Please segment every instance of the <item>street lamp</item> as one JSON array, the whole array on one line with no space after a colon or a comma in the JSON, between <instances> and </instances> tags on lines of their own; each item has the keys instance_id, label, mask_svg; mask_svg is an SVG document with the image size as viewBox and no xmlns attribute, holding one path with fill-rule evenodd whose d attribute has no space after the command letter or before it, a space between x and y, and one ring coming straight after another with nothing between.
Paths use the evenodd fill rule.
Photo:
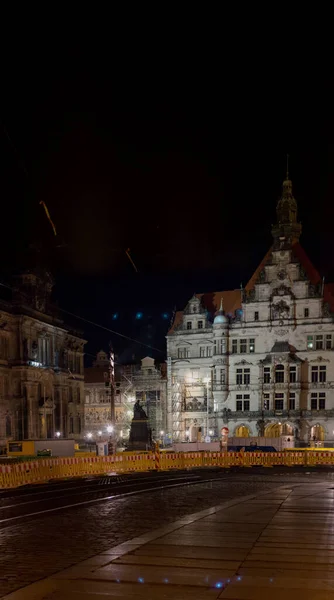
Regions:
<instances>
[{"instance_id":1,"label":"street lamp","mask_svg":"<svg viewBox=\"0 0 334 600\"><path fill-rule=\"evenodd\" d=\"M101 438L102 434L102 431L98 431L98 434Z\"/></svg>"},{"instance_id":2,"label":"street lamp","mask_svg":"<svg viewBox=\"0 0 334 600\"><path fill-rule=\"evenodd\" d=\"M110 425L108 426L107 427L107 431L110 435L113 431L113 427L114 426Z\"/></svg>"},{"instance_id":3,"label":"street lamp","mask_svg":"<svg viewBox=\"0 0 334 600\"><path fill-rule=\"evenodd\" d=\"M92 435L93 435L90 431L88 434L87 432L87 437L88 439L92 439Z\"/></svg>"},{"instance_id":4,"label":"street lamp","mask_svg":"<svg viewBox=\"0 0 334 600\"><path fill-rule=\"evenodd\" d=\"M58 439L60 438L61 434L58 430L56 433L57 434L55 434Z\"/></svg>"}]
</instances>

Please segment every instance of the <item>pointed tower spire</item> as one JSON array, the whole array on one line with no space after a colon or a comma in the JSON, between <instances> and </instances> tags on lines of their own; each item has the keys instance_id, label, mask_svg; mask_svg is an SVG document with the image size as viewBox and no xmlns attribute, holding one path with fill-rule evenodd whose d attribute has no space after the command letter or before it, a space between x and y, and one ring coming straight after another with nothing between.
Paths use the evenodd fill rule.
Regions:
<instances>
[{"instance_id":1,"label":"pointed tower spire","mask_svg":"<svg viewBox=\"0 0 334 600\"><path fill-rule=\"evenodd\" d=\"M223 312L223 297L221 297L220 307L219 311Z\"/></svg>"},{"instance_id":2,"label":"pointed tower spire","mask_svg":"<svg viewBox=\"0 0 334 600\"><path fill-rule=\"evenodd\" d=\"M276 247L288 244L290 245L298 241L301 234L301 225L297 220L297 203L293 195L292 188L292 183L289 177L289 155L287 155L287 163L286 178L283 182L283 188L281 197L278 202L276 207L277 223L272 228L272 233Z\"/></svg>"}]
</instances>

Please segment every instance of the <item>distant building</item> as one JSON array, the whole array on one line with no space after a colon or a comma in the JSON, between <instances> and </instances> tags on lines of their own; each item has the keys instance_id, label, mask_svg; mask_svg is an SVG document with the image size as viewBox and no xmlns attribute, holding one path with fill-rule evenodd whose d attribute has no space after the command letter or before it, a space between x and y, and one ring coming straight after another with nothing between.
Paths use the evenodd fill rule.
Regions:
<instances>
[{"instance_id":1,"label":"distant building","mask_svg":"<svg viewBox=\"0 0 334 600\"><path fill-rule=\"evenodd\" d=\"M299 242L301 226L297 219L297 205L292 192L292 184L288 176L283 185L283 192L277 206L277 223L272 227L273 244L244 289L195 295L190 299L184 311L177 312L167 338L168 400L168 429L176 440L194 439L200 433L202 437L218 437L223 426L228 426L230 436L262 436L273 437L286 435L304 443L323 441L334 442L334 285L324 283L306 255Z\"/></svg>"},{"instance_id":2,"label":"distant building","mask_svg":"<svg viewBox=\"0 0 334 600\"><path fill-rule=\"evenodd\" d=\"M119 443L127 441L133 416L133 408L135 401L139 399L148 416L151 429L154 437L161 437L160 431L166 431L166 399L167 385L165 363L159 367L155 366L154 359L147 357L141 360L141 365L116 365L115 372L115 416L116 438ZM109 359L107 355L102 349L97 355L92 367L85 369L85 435L92 433L92 439L105 439L109 437L107 429L111 424Z\"/></svg>"},{"instance_id":3,"label":"distant building","mask_svg":"<svg viewBox=\"0 0 334 600\"><path fill-rule=\"evenodd\" d=\"M53 284L50 274L43 270L31 270L20 275L15 282L15 290L10 301L0 301L0 445L11 439L19 440L55 437L56 432L63 437L80 438L83 421L83 395L84 391L83 360L85 342L78 333L71 331L55 313L50 304L50 296Z\"/></svg>"}]
</instances>

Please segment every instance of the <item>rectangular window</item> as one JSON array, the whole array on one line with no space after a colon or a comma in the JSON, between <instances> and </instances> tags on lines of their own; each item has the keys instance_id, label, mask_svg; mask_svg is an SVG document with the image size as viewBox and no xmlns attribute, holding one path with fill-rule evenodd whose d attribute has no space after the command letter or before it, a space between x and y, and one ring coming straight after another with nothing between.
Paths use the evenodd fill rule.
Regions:
<instances>
[{"instance_id":1,"label":"rectangular window","mask_svg":"<svg viewBox=\"0 0 334 600\"><path fill-rule=\"evenodd\" d=\"M304 308L304 317L307 318L309 317L309 308Z\"/></svg>"},{"instance_id":2,"label":"rectangular window","mask_svg":"<svg viewBox=\"0 0 334 600\"><path fill-rule=\"evenodd\" d=\"M254 316L254 321L259 321L259 312L257 311L255 311Z\"/></svg>"},{"instance_id":3,"label":"rectangular window","mask_svg":"<svg viewBox=\"0 0 334 600\"><path fill-rule=\"evenodd\" d=\"M284 394L280 393L276 393L278 394L275 394L275 410L283 410L284 406Z\"/></svg>"},{"instance_id":4,"label":"rectangular window","mask_svg":"<svg viewBox=\"0 0 334 600\"><path fill-rule=\"evenodd\" d=\"M323 348L323 335L316 335L316 350L324 349Z\"/></svg>"},{"instance_id":5,"label":"rectangular window","mask_svg":"<svg viewBox=\"0 0 334 600\"><path fill-rule=\"evenodd\" d=\"M240 353L247 353L247 339L241 339L240 342Z\"/></svg>"},{"instance_id":6,"label":"rectangular window","mask_svg":"<svg viewBox=\"0 0 334 600\"><path fill-rule=\"evenodd\" d=\"M323 383L326 382L326 366L320 366L319 369L319 382Z\"/></svg>"},{"instance_id":7,"label":"rectangular window","mask_svg":"<svg viewBox=\"0 0 334 600\"><path fill-rule=\"evenodd\" d=\"M212 348L209 346L207 346L206 349L206 355L207 357L211 357L212 355Z\"/></svg>"},{"instance_id":8,"label":"rectangular window","mask_svg":"<svg viewBox=\"0 0 334 600\"><path fill-rule=\"evenodd\" d=\"M223 386L225 383L225 372L222 368L220 371L220 382Z\"/></svg>"},{"instance_id":9,"label":"rectangular window","mask_svg":"<svg viewBox=\"0 0 334 600\"><path fill-rule=\"evenodd\" d=\"M277 365L275 371L275 382L278 383L284 383L284 366L282 365Z\"/></svg>"},{"instance_id":10,"label":"rectangular window","mask_svg":"<svg viewBox=\"0 0 334 600\"><path fill-rule=\"evenodd\" d=\"M269 384L271 379L270 374L270 367L264 367L264 384Z\"/></svg>"},{"instance_id":11,"label":"rectangular window","mask_svg":"<svg viewBox=\"0 0 334 600\"><path fill-rule=\"evenodd\" d=\"M248 368L246 369L244 369L244 383L245 385L249 385L250 383L250 369Z\"/></svg>"},{"instance_id":12,"label":"rectangular window","mask_svg":"<svg viewBox=\"0 0 334 600\"><path fill-rule=\"evenodd\" d=\"M239 411L249 411L250 409L250 398L249 394L241 395L242 394L237 394L236 399L236 410Z\"/></svg>"},{"instance_id":13,"label":"rectangular window","mask_svg":"<svg viewBox=\"0 0 334 600\"><path fill-rule=\"evenodd\" d=\"M326 395L323 391L319 393L311 393L311 410L324 410L326 406Z\"/></svg>"},{"instance_id":14,"label":"rectangular window","mask_svg":"<svg viewBox=\"0 0 334 600\"><path fill-rule=\"evenodd\" d=\"M254 353L255 351L255 339L252 339L252 337L249 341L249 351L250 353Z\"/></svg>"},{"instance_id":15,"label":"rectangular window","mask_svg":"<svg viewBox=\"0 0 334 600\"><path fill-rule=\"evenodd\" d=\"M318 394L316 393L311 393L311 410L317 410L318 408Z\"/></svg>"},{"instance_id":16,"label":"rectangular window","mask_svg":"<svg viewBox=\"0 0 334 600\"><path fill-rule=\"evenodd\" d=\"M200 347L200 357L205 357L205 347Z\"/></svg>"},{"instance_id":17,"label":"rectangular window","mask_svg":"<svg viewBox=\"0 0 334 600\"><path fill-rule=\"evenodd\" d=\"M203 321L198 321L198 329L203 329Z\"/></svg>"},{"instance_id":18,"label":"rectangular window","mask_svg":"<svg viewBox=\"0 0 334 600\"><path fill-rule=\"evenodd\" d=\"M319 393L319 410L324 410L325 408L326 400L325 402L326 397L325 393Z\"/></svg>"},{"instance_id":19,"label":"rectangular window","mask_svg":"<svg viewBox=\"0 0 334 600\"><path fill-rule=\"evenodd\" d=\"M191 330L192 328L192 322L187 322L187 330Z\"/></svg>"},{"instance_id":20,"label":"rectangular window","mask_svg":"<svg viewBox=\"0 0 334 600\"><path fill-rule=\"evenodd\" d=\"M220 343L220 353L223 354L225 353L226 343L225 339L222 339Z\"/></svg>"},{"instance_id":21,"label":"rectangular window","mask_svg":"<svg viewBox=\"0 0 334 600\"><path fill-rule=\"evenodd\" d=\"M295 393L290 393L289 400L289 410L295 410Z\"/></svg>"},{"instance_id":22,"label":"rectangular window","mask_svg":"<svg viewBox=\"0 0 334 600\"><path fill-rule=\"evenodd\" d=\"M326 348L327 350L332 348L332 336L331 334L327 334L326 337Z\"/></svg>"},{"instance_id":23,"label":"rectangular window","mask_svg":"<svg viewBox=\"0 0 334 600\"><path fill-rule=\"evenodd\" d=\"M313 337L314 336L310 335L308 336L307 337L307 348L308 350L312 350L314 346L314 342Z\"/></svg>"},{"instance_id":24,"label":"rectangular window","mask_svg":"<svg viewBox=\"0 0 334 600\"><path fill-rule=\"evenodd\" d=\"M264 410L269 410L270 400L270 395L268 394L263 394L263 406Z\"/></svg>"},{"instance_id":25,"label":"rectangular window","mask_svg":"<svg viewBox=\"0 0 334 600\"><path fill-rule=\"evenodd\" d=\"M236 339L235 339L233 340L232 341L232 353L235 354L238 352L237 347L237 343L238 343Z\"/></svg>"},{"instance_id":26,"label":"rectangular window","mask_svg":"<svg viewBox=\"0 0 334 600\"><path fill-rule=\"evenodd\" d=\"M317 383L318 381L319 374L318 371L318 366L312 366L311 371L311 382L313 383Z\"/></svg>"},{"instance_id":27,"label":"rectangular window","mask_svg":"<svg viewBox=\"0 0 334 600\"><path fill-rule=\"evenodd\" d=\"M178 358L188 358L189 356L189 349L187 348L179 348L178 351Z\"/></svg>"},{"instance_id":28,"label":"rectangular window","mask_svg":"<svg viewBox=\"0 0 334 600\"><path fill-rule=\"evenodd\" d=\"M243 370L240 368L239 367L236 371L236 384L238 385L242 385L242 376Z\"/></svg>"},{"instance_id":29,"label":"rectangular window","mask_svg":"<svg viewBox=\"0 0 334 600\"><path fill-rule=\"evenodd\" d=\"M289 371L290 383L296 383L296 374L297 376L296 370L296 366L291 366Z\"/></svg>"}]
</instances>

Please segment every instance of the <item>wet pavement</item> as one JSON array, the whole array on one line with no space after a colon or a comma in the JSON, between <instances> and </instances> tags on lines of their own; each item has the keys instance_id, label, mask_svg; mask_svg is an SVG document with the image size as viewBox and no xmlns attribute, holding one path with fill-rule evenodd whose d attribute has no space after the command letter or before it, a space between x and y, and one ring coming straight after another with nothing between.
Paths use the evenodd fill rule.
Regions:
<instances>
[{"instance_id":1,"label":"wet pavement","mask_svg":"<svg viewBox=\"0 0 334 600\"><path fill-rule=\"evenodd\" d=\"M0 555L0 597L28 584L51 575L133 538L138 537L192 513L206 509L232 499L277 489L284 484L310 483L315 485L322 482L334 481L333 474L320 471L311 473L273 470L234 472L187 473L141 474L137 482L126 477L118 481L113 478L83 481L59 482L50 486L37 486L0 494L0 539L2 551ZM212 480L194 484L199 476ZM187 479L189 485L180 485ZM168 485L178 485L169 489Z\"/></svg>"}]
</instances>

